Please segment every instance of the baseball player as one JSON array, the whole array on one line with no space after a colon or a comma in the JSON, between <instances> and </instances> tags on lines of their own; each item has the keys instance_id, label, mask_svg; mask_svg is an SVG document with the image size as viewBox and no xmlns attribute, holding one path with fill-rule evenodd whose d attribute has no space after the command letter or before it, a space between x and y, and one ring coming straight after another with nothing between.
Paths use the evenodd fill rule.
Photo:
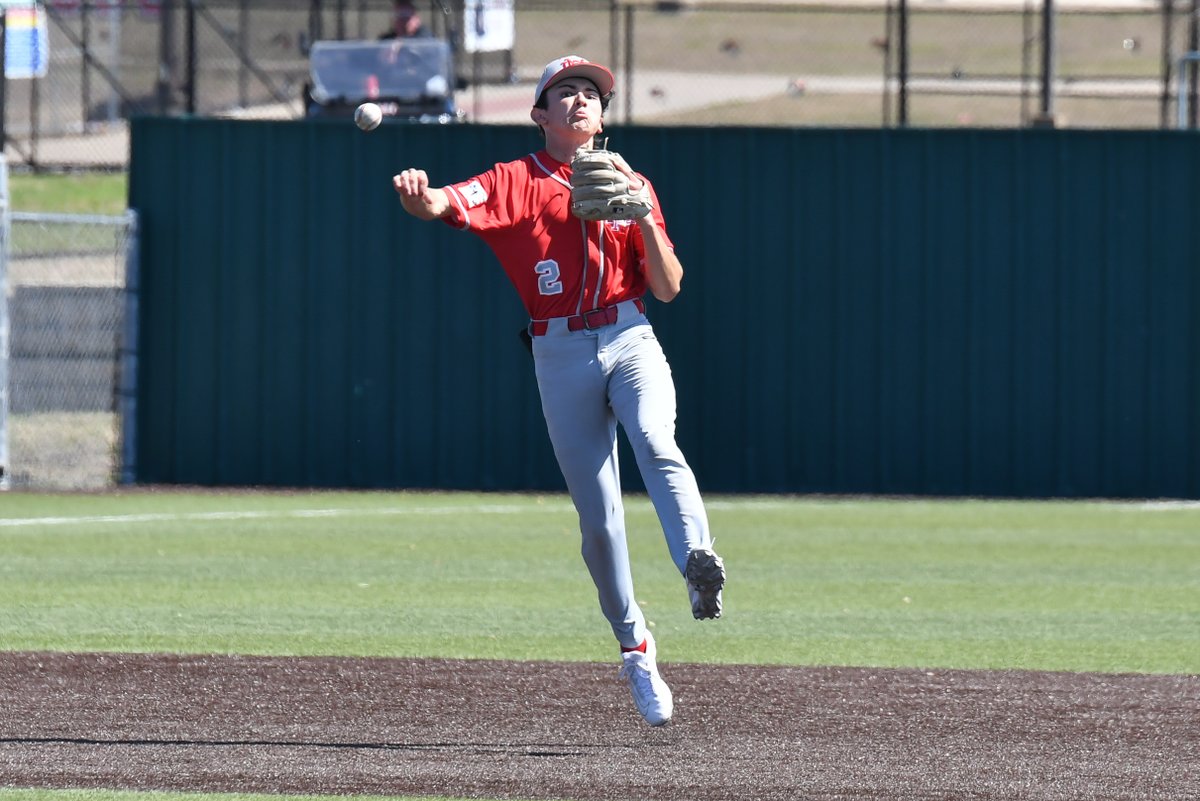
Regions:
<instances>
[{"instance_id":1,"label":"baseball player","mask_svg":"<svg viewBox=\"0 0 1200 801\"><path fill-rule=\"evenodd\" d=\"M675 440L676 396L670 368L646 315L642 298L648 288L659 301L670 302L679 293L683 270L666 232L664 219L649 181L615 153L593 149L615 84L610 69L573 55L548 63L536 87L530 116L544 135L545 148L460 182L435 189L423 169L407 168L392 178L404 210L422 220L438 219L479 236L492 248L531 316L528 329L543 412L556 458L579 516L583 557L597 589L600 607L622 649L621 677L627 681L639 712L650 725L663 725L673 716L672 694L656 668L656 645L634 596L618 471L617 424L623 426L665 535L671 558L685 579L695 619L720 617L726 569L713 549L705 508L694 476Z\"/></svg>"}]
</instances>

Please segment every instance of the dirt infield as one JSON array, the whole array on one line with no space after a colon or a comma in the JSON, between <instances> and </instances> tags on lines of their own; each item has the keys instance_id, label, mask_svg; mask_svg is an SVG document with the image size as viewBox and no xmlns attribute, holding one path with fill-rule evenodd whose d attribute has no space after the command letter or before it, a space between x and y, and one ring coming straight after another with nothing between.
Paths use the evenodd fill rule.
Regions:
<instances>
[{"instance_id":1,"label":"dirt infield","mask_svg":"<svg viewBox=\"0 0 1200 801\"><path fill-rule=\"evenodd\" d=\"M676 693L676 720L659 730L641 724L612 664L27 653L0 653L0 786L345 794L436 794L469 798L635 799L875 799L1192 799L1200 797L1200 678L1178 676L723 666L664 664L661 670Z\"/></svg>"}]
</instances>

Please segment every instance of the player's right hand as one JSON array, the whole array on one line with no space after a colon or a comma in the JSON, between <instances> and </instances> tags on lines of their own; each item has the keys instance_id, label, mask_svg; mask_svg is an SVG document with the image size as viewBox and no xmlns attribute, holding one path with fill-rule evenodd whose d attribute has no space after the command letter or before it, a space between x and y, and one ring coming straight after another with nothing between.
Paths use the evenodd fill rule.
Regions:
<instances>
[{"instance_id":1,"label":"player's right hand","mask_svg":"<svg viewBox=\"0 0 1200 801\"><path fill-rule=\"evenodd\" d=\"M402 205L407 212L421 219L431 219L442 216L448 210L449 202L442 190L430 188L428 175L424 170L409 168L393 176L393 185L400 198Z\"/></svg>"},{"instance_id":2,"label":"player's right hand","mask_svg":"<svg viewBox=\"0 0 1200 801\"><path fill-rule=\"evenodd\" d=\"M428 174L423 170L409 167L393 177L393 186L399 194L402 200L422 198L429 186Z\"/></svg>"}]
</instances>

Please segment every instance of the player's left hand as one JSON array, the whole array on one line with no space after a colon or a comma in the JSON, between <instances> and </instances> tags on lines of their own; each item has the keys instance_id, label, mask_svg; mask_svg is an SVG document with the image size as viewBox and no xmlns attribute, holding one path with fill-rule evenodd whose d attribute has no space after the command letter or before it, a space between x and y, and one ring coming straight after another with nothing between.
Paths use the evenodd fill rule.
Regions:
<instances>
[{"instance_id":1,"label":"player's left hand","mask_svg":"<svg viewBox=\"0 0 1200 801\"><path fill-rule=\"evenodd\" d=\"M622 156L612 151L579 149L572 162L572 174L571 211L575 216L585 220L633 220L645 217L653 208L648 186L634 172Z\"/></svg>"}]
</instances>

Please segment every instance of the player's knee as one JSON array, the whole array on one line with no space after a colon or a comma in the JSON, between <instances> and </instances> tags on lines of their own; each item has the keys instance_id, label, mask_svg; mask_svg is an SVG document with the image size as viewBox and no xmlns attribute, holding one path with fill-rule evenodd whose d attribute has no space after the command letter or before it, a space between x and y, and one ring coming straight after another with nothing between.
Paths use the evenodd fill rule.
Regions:
<instances>
[{"instance_id":1,"label":"player's knee","mask_svg":"<svg viewBox=\"0 0 1200 801\"><path fill-rule=\"evenodd\" d=\"M581 527L581 553L585 561L590 562L596 559L606 560L610 559L616 543L624 538L624 529L612 522L604 525L588 526Z\"/></svg>"},{"instance_id":2,"label":"player's knee","mask_svg":"<svg viewBox=\"0 0 1200 801\"><path fill-rule=\"evenodd\" d=\"M639 462L657 464L682 462L682 454L677 444L673 428L667 427L659 428L640 432L640 436L631 439L631 443Z\"/></svg>"}]
</instances>

